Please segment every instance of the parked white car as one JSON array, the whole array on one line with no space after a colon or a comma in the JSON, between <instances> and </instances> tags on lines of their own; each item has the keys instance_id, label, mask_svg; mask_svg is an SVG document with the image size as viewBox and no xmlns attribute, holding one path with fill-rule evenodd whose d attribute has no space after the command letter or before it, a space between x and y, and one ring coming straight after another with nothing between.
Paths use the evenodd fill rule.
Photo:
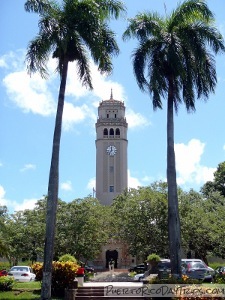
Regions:
<instances>
[{"instance_id":1,"label":"parked white car","mask_svg":"<svg viewBox=\"0 0 225 300\"><path fill-rule=\"evenodd\" d=\"M144 273L140 273L142 274L136 274L133 278L134 281L138 281L139 282L143 280L144 278Z\"/></svg>"},{"instance_id":2,"label":"parked white car","mask_svg":"<svg viewBox=\"0 0 225 300\"><path fill-rule=\"evenodd\" d=\"M31 268L32 267L26 266L14 266L9 270L8 275L9 276L13 276L16 281L25 282L27 282L35 280L36 276Z\"/></svg>"}]
</instances>

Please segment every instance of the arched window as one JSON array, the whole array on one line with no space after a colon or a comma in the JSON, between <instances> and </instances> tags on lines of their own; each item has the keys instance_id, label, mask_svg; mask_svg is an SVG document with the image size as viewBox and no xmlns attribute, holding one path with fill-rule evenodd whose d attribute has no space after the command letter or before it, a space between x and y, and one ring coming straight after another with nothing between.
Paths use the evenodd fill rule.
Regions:
<instances>
[{"instance_id":1,"label":"arched window","mask_svg":"<svg viewBox=\"0 0 225 300\"><path fill-rule=\"evenodd\" d=\"M112 127L110 130L110 133L109 133L111 137L114 136L114 129Z\"/></svg>"},{"instance_id":2,"label":"arched window","mask_svg":"<svg viewBox=\"0 0 225 300\"><path fill-rule=\"evenodd\" d=\"M108 129L106 128L104 128L103 134L105 137L108 136Z\"/></svg>"},{"instance_id":3,"label":"arched window","mask_svg":"<svg viewBox=\"0 0 225 300\"><path fill-rule=\"evenodd\" d=\"M116 136L119 136L120 134L120 129L118 128L116 128Z\"/></svg>"}]
</instances>

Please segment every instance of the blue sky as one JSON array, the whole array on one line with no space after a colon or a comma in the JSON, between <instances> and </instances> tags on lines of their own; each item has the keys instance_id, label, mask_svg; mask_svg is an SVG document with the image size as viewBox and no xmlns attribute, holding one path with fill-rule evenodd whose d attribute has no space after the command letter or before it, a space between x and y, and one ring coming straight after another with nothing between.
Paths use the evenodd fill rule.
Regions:
<instances>
[{"instance_id":1,"label":"blue sky","mask_svg":"<svg viewBox=\"0 0 225 300\"><path fill-rule=\"evenodd\" d=\"M50 75L47 80L41 79L39 75L28 76L24 62L26 49L29 42L38 32L38 15L24 12L24 0L0 0L0 30L1 34L0 57L0 137L1 141L0 154L0 204L7 206L10 212L28 208L33 208L36 201L46 195L48 182L57 95L58 95L59 79L55 71L55 62L50 60L48 65ZM114 99L124 101L126 106L126 115L129 127L128 132L128 167L129 187L145 186L157 180L166 180L166 101L162 111L153 111L150 97L139 90L134 77L130 56L136 45L136 41L123 42L121 37L127 25L126 19L118 21L112 21L112 27L116 33L121 52L119 56L113 60L114 64L114 70L112 75L108 77L102 76L97 72L96 67L92 64L92 74L94 90L90 91L82 87L77 79L75 65L70 65L66 94L66 100L63 121L60 160L59 198L67 202L92 194L92 190L95 185L95 160L96 156L95 147L95 123L97 119L97 109L99 101L109 99L112 87ZM219 163L225 160L225 137L224 133L225 123L224 114L225 108L224 93L225 77L225 56L220 55L216 58L218 82L215 94L211 95L207 103L199 100L196 104L196 113L187 114L183 106L180 107L179 112L175 119L175 146L178 184L185 190L192 188L197 191L207 181L213 179L213 174ZM171 0L125 0L128 18L147 10L165 14L165 8L168 13L177 6L177 1ZM223 0L208 0L208 5L215 14L217 27L225 37L225 13Z\"/></svg>"}]
</instances>

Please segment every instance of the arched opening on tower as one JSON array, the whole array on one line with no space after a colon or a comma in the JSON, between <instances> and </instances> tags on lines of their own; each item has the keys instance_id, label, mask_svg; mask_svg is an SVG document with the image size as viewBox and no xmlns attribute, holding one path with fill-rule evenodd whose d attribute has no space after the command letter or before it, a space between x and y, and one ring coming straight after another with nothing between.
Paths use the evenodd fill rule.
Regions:
<instances>
[{"instance_id":1,"label":"arched opening on tower","mask_svg":"<svg viewBox=\"0 0 225 300\"><path fill-rule=\"evenodd\" d=\"M112 128L110 128L110 137L114 137L114 129Z\"/></svg>"},{"instance_id":2,"label":"arched opening on tower","mask_svg":"<svg viewBox=\"0 0 225 300\"><path fill-rule=\"evenodd\" d=\"M108 137L108 129L106 128L104 128L103 132L103 136L106 137Z\"/></svg>"}]
</instances>

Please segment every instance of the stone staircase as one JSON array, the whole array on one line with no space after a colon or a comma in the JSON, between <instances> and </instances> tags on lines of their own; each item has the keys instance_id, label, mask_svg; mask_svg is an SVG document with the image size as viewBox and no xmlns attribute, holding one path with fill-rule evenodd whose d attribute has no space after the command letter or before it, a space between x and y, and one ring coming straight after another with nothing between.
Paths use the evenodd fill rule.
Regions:
<instances>
[{"instance_id":1,"label":"stone staircase","mask_svg":"<svg viewBox=\"0 0 225 300\"><path fill-rule=\"evenodd\" d=\"M132 294L128 295L124 293L122 296L124 289L128 290L133 289L137 289L141 287L140 283L136 283L132 282L127 274L127 270L120 269L122 270L115 270L114 275L107 271L99 272L94 278L93 282L88 282L84 283L78 281L78 285L74 286L73 289L66 291L64 300L124 300L146 300L147 298L137 295ZM113 291L110 290L110 285L112 285Z\"/></svg>"},{"instance_id":2,"label":"stone staircase","mask_svg":"<svg viewBox=\"0 0 225 300\"><path fill-rule=\"evenodd\" d=\"M103 299L112 300L142 300L140 299L144 300L146 298L139 296L120 296L118 295L114 296L104 295L104 287L102 286L88 286L84 287L79 287L76 291L75 295L74 295L71 297L65 299L72 300L99 300Z\"/></svg>"}]
</instances>

